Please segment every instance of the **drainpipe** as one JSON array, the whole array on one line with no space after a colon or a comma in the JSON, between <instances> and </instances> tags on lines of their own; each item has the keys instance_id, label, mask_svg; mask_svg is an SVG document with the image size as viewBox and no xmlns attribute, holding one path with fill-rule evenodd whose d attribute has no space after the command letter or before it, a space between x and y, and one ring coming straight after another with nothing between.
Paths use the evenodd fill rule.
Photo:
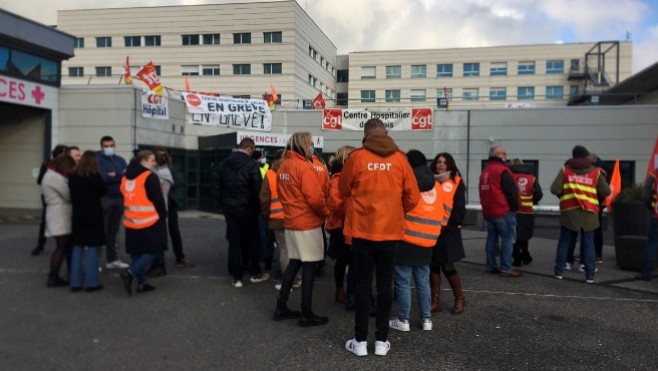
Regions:
<instances>
[{"instance_id":1,"label":"drainpipe","mask_svg":"<svg viewBox=\"0 0 658 371\"><path fill-rule=\"evenodd\" d=\"M466 174L468 178L470 175L470 142L471 144L470 135L470 120L471 112L469 109L467 112L467 141L466 146L467 144L466 153ZM467 190L466 195L466 204L468 204L469 198L469 193ZM469 181L470 183L470 178Z\"/></svg>"}]
</instances>

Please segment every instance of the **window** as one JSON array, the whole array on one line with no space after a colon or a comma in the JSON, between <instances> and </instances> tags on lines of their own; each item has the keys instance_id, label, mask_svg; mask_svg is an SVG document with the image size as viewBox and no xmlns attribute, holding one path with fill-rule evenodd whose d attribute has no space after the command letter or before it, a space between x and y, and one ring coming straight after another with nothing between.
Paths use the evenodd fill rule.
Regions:
<instances>
[{"instance_id":1,"label":"window","mask_svg":"<svg viewBox=\"0 0 658 371\"><path fill-rule=\"evenodd\" d=\"M463 68L464 66L463 76L479 76L479 70L480 66L479 63L464 63Z\"/></svg>"},{"instance_id":2,"label":"window","mask_svg":"<svg viewBox=\"0 0 658 371\"><path fill-rule=\"evenodd\" d=\"M578 59L571 59L570 64L570 70L574 72L578 72L580 69L580 60Z\"/></svg>"},{"instance_id":3,"label":"window","mask_svg":"<svg viewBox=\"0 0 658 371\"><path fill-rule=\"evenodd\" d=\"M564 98L564 87L562 86L547 86L546 89L546 99L550 99L561 100Z\"/></svg>"},{"instance_id":4,"label":"window","mask_svg":"<svg viewBox=\"0 0 658 371\"><path fill-rule=\"evenodd\" d=\"M127 47L140 47L141 45L141 37L139 36L125 36L124 39L124 45Z\"/></svg>"},{"instance_id":5,"label":"window","mask_svg":"<svg viewBox=\"0 0 658 371\"><path fill-rule=\"evenodd\" d=\"M181 75L186 76L198 76L199 74L199 66L197 65L185 65L181 66Z\"/></svg>"},{"instance_id":6,"label":"window","mask_svg":"<svg viewBox=\"0 0 658 371\"><path fill-rule=\"evenodd\" d=\"M77 48L84 48L84 38L76 38L75 41L74 47Z\"/></svg>"},{"instance_id":7,"label":"window","mask_svg":"<svg viewBox=\"0 0 658 371\"><path fill-rule=\"evenodd\" d=\"M427 65L412 65L411 68L411 78L426 78Z\"/></svg>"},{"instance_id":8,"label":"window","mask_svg":"<svg viewBox=\"0 0 658 371\"><path fill-rule=\"evenodd\" d=\"M425 89L411 89L410 94L410 100L413 102L425 102L426 98L426 93Z\"/></svg>"},{"instance_id":9,"label":"window","mask_svg":"<svg viewBox=\"0 0 658 371\"><path fill-rule=\"evenodd\" d=\"M337 93L337 99L336 104L340 106L347 106L348 104L348 93Z\"/></svg>"},{"instance_id":10,"label":"window","mask_svg":"<svg viewBox=\"0 0 658 371\"><path fill-rule=\"evenodd\" d=\"M68 69L69 73L69 77L82 77L84 76L83 67L69 67Z\"/></svg>"},{"instance_id":11,"label":"window","mask_svg":"<svg viewBox=\"0 0 658 371\"><path fill-rule=\"evenodd\" d=\"M207 76L219 76L220 74L220 66L218 65L202 65L201 68L202 72L202 75Z\"/></svg>"},{"instance_id":12,"label":"window","mask_svg":"<svg viewBox=\"0 0 658 371\"><path fill-rule=\"evenodd\" d=\"M262 73L267 74L281 74L282 72L282 63L267 63L263 64L264 72Z\"/></svg>"},{"instance_id":13,"label":"window","mask_svg":"<svg viewBox=\"0 0 658 371\"><path fill-rule=\"evenodd\" d=\"M308 77L308 82L311 86L315 87L317 82L317 78L309 74Z\"/></svg>"},{"instance_id":14,"label":"window","mask_svg":"<svg viewBox=\"0 0 658 371\"><path fill-rule=\"evenodd\" d=\"M375 79L376 77L376 67L374 66L362 66L361 69L361 79Z\"/></svg>"},{"instance_id":15,"label":"window","mask_svg":"<svg viewBox=\"0 0 658 371\"><path fill-rule=\"evenodd\" d=\"M97 37L96 40L96 47L98 48L111 47L112 45L112 41L111 37Z\"/></svg>"},{"instance_id":16,"label":"window","mask_svg":"<svg viewBox=\"0 0 658 371\"><path fill-rule=\"evenodd\" d=\"M96 67L96 76L99 77L111 77L112 73L111 72L111 67L107 66L103 66L101 67Z\"/></svg>"},{"instance_id":17,"label":"window","mask_svg":"<svg viewBox=\"0 0 658 371\"><path fill-rule=\"evenodd\" d=\"M150 36L144 36L144 42L145 46L161 46L161 36L157 35L152 35Z\"/></svg>"},{"instance_id":18,"label":"window","mask_svg":"<svg viewBox=\"0 0 658 371\"><path fill-rule=\"evenodd\" d=\"M437 64L437 77L452 77L453 75L453 65L451 64Z\"/></svg>"},{"instance_id":19,"label":"window","mask_svg":"<svg viewBox=\"0 0 658 371\"><path fill-rule=\"evenodd\" d=\"M560 74L564 72L564 61L562 60L548 60L546 64L546 74Z\"/></svg>"},{"instance_id":20,"label":"window","mask_svg":"<svg viewBox=\"0 0 658 371\"><path fill-rule=\"evenodd\" d=\"M364 103L374 103L375 101L375 90L361 90L361 102Z\"/></svg>"},{"instance_id":21,"label":"window","mask_svg":"<svg viewBox=\"0 0 658 371\"><path fill-rule=\"evenodd\" d=\"M317 59L317 54L318 54L316 50L311 46L309 46L309 56L314 59Z\"/></svg>"},{"instance_id":22,"label":"window","mask_svg":"<svg viewBox=\"0 0 658 371\"><path fill-rule=\"evenodd\" d=\"M437 89L436 92L437 103L437 107L447 107L446 93L447 93L449 101L452 101L453 94L452 93L452 89L447 89L443 88L445 89Z\"/></svg>"},{"instance_id":23,"label":"window","mask_svg":"<svg viewBox=\"0 0 658 371\"><path fill-rule=\"evenodd\" d=\"M251 44L251 33L235 33L233 34L234 44Z\"/></svg>"},{"instance_id":24,"label":"window","mask_svg":"<svg viewBox=\"0 0 658 371\"><path fill-rule=\"evenodd\" d=\"M518 65L518 74L521 75L530 74L534 74L535 72L535 63L534 61L530 62L529 61L527 62L519 62Z\"/></svg>"},{"instance_id":25,"label":"window","mask_svg":"<svg viewBox=\"0 0 658 371\"><path fill-rule=\"evenodd\" d=\"M493 101L494 100L506 100L506 88L502 87L497 88L493 87L494 88L490 88L489 99L489 100Z\"/></svg>"},{"instance_id":26,"label":"window","mask_svg":"<svg viewBox=\"0 0 658 371\"><path fill-rule=\"evenodd\" d=\"M505 62L495 62L490 64L490 75L493 76L503 76L507 75L507 63Z\"/></svg>"},{"instance_id":27,"label":"window","mask_svg":"<svg viewBox=\"0 0 658 371\"><path fill-rule=\"evenodd\" d=\"M199 45L199 35L182 35L182 45Z\"/></svg>"},{"instance_id":28,"label":"window","mask_svg":"<svg viewBox=\"0 0 658 371\"><path fill-rule=\"evenodd\" d=\"M159 65L154 65L154 69L155 69L157 75L160 76L161 76L161 66Z\"/></svg>"},{"instance_id":29,"label":"window","mask_svg":"<svg viewBox=\"0 0 658 371\"><path fill-rule=\"evenodd\" d=\"M477 101L479 98L479 89L477 88L465 88L462 93L462 97L464 101Z\"/></svg>"},{"instance_id":30,"label":"window","mask_svg":"<svg viewBox=\"0 0 658 371\"><path fill-rule=\"evenodd\" d=\"M204 46L205 45L219 45L220 43L220 34L216 33L214 34L203 34L202 37Z\"/></svg>"},{"instance_id":31,"label":"window","mask_svg":"<svg viewBox=\"0 0 658 371\"><path fill-rule=\"evenodd\" d=\"M401 76L401 66L397 65L398 66L386 66L386 78L389 79L396 78L400 78Z\"/></svg>"},{"instance_id":32,"label":"window","mask_svg":"<svg viewBox=\"0 0 658 371\"><path fill-rule=\"evenodd\" d=\"M388 102L400 102L400 90L385 90L385 101Z\"/></svg>"},{"instance_id":33,"label":"window","mask_svg":"<svg viewBox=\"0 0 658 371\"><path fill-rule=\"evenodd\" d=\"M340 83L345 83L349 81L349 70L337 70L337 82Z\"/></svg>"},{"instance_id":34,"label":"window","mask_svg":"<svg viewBox=\"0 0 658 371\"><path fill-rule=\"evenodd\" d=\"M534 87L518 87L517 92L517 96L518 100L533 100L534 98Z\"/></svg>"},{"instance_id":35,"label":"window","mask_svg":"<svg viewBox=\"0 0 658 371\"><path fill-rule=\"evenodd\" d=\"M236 75L247 75L251 74L251 65L249 64L233 64L233 74Z\"/></svg>"},{"instance_id":36,"label":"window","mask_svg":"<svg viewBox=\"0 0 658 371\"><path fill-rule=\"evenodd\" d=\"M579 86L577 85L571 85L570 88L570 95L571 97L575 96L579 94Z\"/></svg>"},{"instance_id":37,"label":"window","mask_svg":"<svg viewBox=\"0 0 658 371\"><path fill-rule=\"evenodd\" d=\"M264 32L263 35L264 39L264 43L282 43L282 34L281 30L276 32Z\"/></svg>"}]
</instances>

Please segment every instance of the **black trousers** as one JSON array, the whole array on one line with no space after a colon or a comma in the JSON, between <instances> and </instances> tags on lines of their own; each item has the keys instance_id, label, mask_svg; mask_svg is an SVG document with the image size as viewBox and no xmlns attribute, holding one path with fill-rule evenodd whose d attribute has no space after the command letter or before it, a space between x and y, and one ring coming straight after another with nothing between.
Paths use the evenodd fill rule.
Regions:
<instances>
[{"instance_id":1,"label":"black trousers","mask_svg":"<svg viewBox=\"0 0 658 371\"><path fill-rule=\"evenodd\" d=\"M249 256L249 265L247 269L252 276L260 275L262 271L260 265L260 252L261 248L260 241L260 234L258 228L258 214L241 214L225 213L225 218L227 226L227 236L229 247L229 256L228 263L229 273L233 276L234 280L242 280L244 269L242 249L245 246Z\"/></svg>"},{"instance_id":2,"label":"black trousers","mask_svg":"<svg viewBox=\"0 0 658 371\"><path fill-rule=\"evenodd\" d=\"M172 243L172 248L177 262L185 258L183 251L182 238L179 226L178 217L178 207L175 203L170 200L168 204L168 228Z\"/></svg>"}]
</instances>

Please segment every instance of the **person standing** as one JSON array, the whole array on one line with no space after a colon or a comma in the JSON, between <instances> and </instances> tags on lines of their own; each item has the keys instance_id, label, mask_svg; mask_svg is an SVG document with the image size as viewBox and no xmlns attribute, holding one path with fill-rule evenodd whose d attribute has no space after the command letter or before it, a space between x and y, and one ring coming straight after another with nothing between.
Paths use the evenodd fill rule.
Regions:
<instances>
[{"instance_id":1,"label":"person standing","mask_svg":"<svg viewBox=\"0 0 658 371\"><path fill-rule=\"evenodd\" d=\"M50 266L50 271L47 283L48 287L68 286L69 282L60 278L59 273L63 260L70 255L71 230L72 232L71 219L72 215L71 198L68 182L68 178L75 169L75 161L71 156L65 155L57 157L50 163L41 183L41 189L46 205L45 237L54 237L56 242L56 248L51 255Z\"/></svg>"},{"instance_id":2,"label":"person standing","mask_svg":"<svg viewBox=\"0 0 658 371\"><path fill-rule=\"evenodd\" d=\"M76 164L76 165L80 162L82 153L80 151L79 147L75 146L69 146L67 152L67 154L73 158Z\"/></svg>"},{"instance_id":3,"label":"person standing","mask_svg":"<svg viewBox=\"0 0 658 371\"><path fill-rule=\"evenodd\" d=\"M258 217L260 209L259 194L262 182L259 164L251 158L255 147L255 142L250 138L244 138L233 152L220 163L217 170L219 201L224 213L227 226L227 237L229 246L228 257L228 264L229 272L233 278L232 285L237 288L243 287L242 277L244 270L243 259L240 246L247 245L249 254L249 265L248 270L251 275L250 282L255 283L264 282L270 278L269 273L262 273L260 265L260 249L261 251Z\"/></svg>"},{"instance_id":4,"label":"person standing","mask_svg":"<svg viewBox=\"0 0 658 371\"><path fill-rule=\"evenodd\" d=\"M312 135L307 132L299 132L293 134L289 140L284 156L284 160L277 172L278 177L277 190L284 212L284 218L285 238L290 260L284 273L274 315L274 321L299 317L299 327L305 327L324 325L328 323L328 318L316 315L312 310L312 299L316 264L324 258L321 227L329 213L327 208L325 196L316 172L312 165ZM302 268L302 296L301 313L288 309L287 304L290 292L296 275Z\"/></svg>"},{"instance_id":5,"label":"person standing","mask_svg":"<svg viewBox=\"0 0 658 371\"><path fill-rule=\"evenodd\" d=\"M432 312L438 312L442 310L442 306L440 297L441 275L441 270L452 288L454 299L454 306L452 311L455 315L463 313L465 304L465 298L463 294L461 278L453 265L465 257L461 232L461 228L466 215L466 188L452 155L444 152L437 155L430 166L434 173L435 180L441 184L439 189L443 194L445 213L442 223L442 229L437 244L433 249L430 280L432 299Z\"/></svg>"},{"instance_id":6,"label":"person standing","mask_svg":"<svg viewBox=\"0 0 658 371\"><path fill-rule=\"evenodd\" d=\"M132 294L132 286L133 278L137 281L137 293L143 293L156 289L147 282L146 270L163 252L167 243L166 219L167 213L164 199L158 177L151 169L155 169L156 162L154 152L142 149L128 167L120 185L120 190L123 196L125 212L124 220L126 252L131 256L131 266L120 273L120 277L128 294Z\"/></svg>"},{"instance_id":7,"label":"person standing","mask_svg":"<svg viewBox=\"0 0 658 371\"><path fill-rule=\"evenodd\" d=\"M405 232L397 253L395 265L395 286L397 301L397 316L389 321L389 327L401 331L411 331L409 322L411 303L411 278L413 274L415 284L418 304L420 308L420 317L422 329L426 331L432 330L432 319L430 285L430 264L432 256L432 249L436 244L441 232L442 221L445 213L443 195L440 190L440 186L435 180L432 172L428 166L426 157L419 150L409 150L406 155L415 175L421 196L417 206L406 214L404 224Z\"/></svg>"},{"instance_id":8,"label":"person standing","mask_svg":"<svg viewBox=\"0 0 658 371\"><path fill-rule=\"evenodd\" d=\"M116 154L116 147L114 139L110 136L103 136L100 141L101 151L97 152L97 156L99 171L107 189L107 193L102 197L101 201L104 215L103 216L104 222L106 254L106 268L111 269L125 269L129 265L118 259L117 248L117 238L122 217L124 212L123 205L123 201L120 189L121 180L126 170L127 165L124 158Z\"/></svg>"},{"instance_id":9,"label":"person standing","mask_svg":"<svg viewBox=\"0 0 658 371\"><path fill-rule=\"evenodd\" d=\"M598 196L606 196L610 194L610 188L598 168L593 165L587 149L580 145L576 145L572 151L572 159L568 160L565 166L561 168L551 186L551 193L560 198L560 221L561 227L556 256L554 272L556 278L561 280L567 256L569 245L581 230L581 240L582 252L581 259L584 263L585 278L587 283L594 283L595 269L596 271L595 251L593 239L594 230L599 227L598 215L600 208Z\"/></svg>"},{"instance_id":10,"label":"person standing","mask_svg":"<svg viewBox=\"0 0 658 371\"><path fill-rule=\"evenodd\" d=\"M486 260L488 273L499 274L504 277L521 277L521 272L512 269L512 251L516 236L516 212L518 208L518 192L511 172L506 163L507 154L504 146L491 146L489 153L488 163L479 178L479 193L483 216L487 225ZM496 258L496 250L500 239L500 265Z\"/></svg>"},{"instance_id":11,"label":"person standing","mask_svg":"<svg viewBox=\"0 0 658 371\"><path fill-rule=\"evenodd\" d=\"M532 175L530 169L524 165L522 160L518 159L513 159L510 163L510 168L519 193L519 206L516 215L517 228L516 229L516 240L513 246L513 266L520 267L524 264L530 264L533 260L529 252L529 241L533 236L535 220L533 206L537 204L543 197L543 193L536 177Z\"/></svg>"},{"instance_id":12,"label":"person standing","mask_svg":"<svg viewBox=\"0 0 658 371\"><path fill-rule=\"evenodd\" d=\"M375 355L387 355L390 348L388 336L390 313L392 302L392 279L398 245L404 234L404 216L416 206L420 198L420 194L414 174L403 152L399 150L393 139L389 137L383 122L378 119L369 119L364 125L364 135L363 146L351 153L342 170L338 185L341 194L346 202L344 234L352 238L353 267L356 277L355 300L355 337L346 342L345 348L359 357L367 355L367 342L369 311L373 271L376 270L377 304L376 314Z\"/></svg>"},{"instance_id":13,"label":"person standing","mask_svg":"<svg viewBox=\"0 0 658 371\"><path fill-rule=\"evenodd\" d=\"M73 292L79 291L83 288L88 292L96 291L103 288L99 280L99 261L100 257L99 250L105 242L103 216L103 211L100 198L106 193L106 188L99 173L96 154L92 151L85 151L81 158L77 168L69 179L69 188L71 193L72 215L72 241L73 249L72 254L70 287ZM85 265L82 263L86 251Z\"/></svg>"},{"instance_id":14,"label":"person standing","mask_svg":"<svg viewBox=\"0 0 658 371\"><path fill-rule=\"evenodd\" d=\"M651 210L652 217L649 226L642 264L640 271L635 277L636 280L650 281L652 273L655 267L656 249L658 246L658 210L657 206L658 202L658 182L656 182L657 170L653 169L649 174L645 182L642 197L643 201Z\"/></svg>"}]
</instances>

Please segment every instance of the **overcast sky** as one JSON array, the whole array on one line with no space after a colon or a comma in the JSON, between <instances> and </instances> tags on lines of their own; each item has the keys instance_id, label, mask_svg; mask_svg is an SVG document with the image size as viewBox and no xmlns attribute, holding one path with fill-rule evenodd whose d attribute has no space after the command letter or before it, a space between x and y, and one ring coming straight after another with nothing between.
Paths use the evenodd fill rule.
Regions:
<instances>
[{"instance_id":1,"label":"overcast sky","mask_svg":"<svg viewBox=\"0 0 658 371\"><path fill-rule=\"evenodd\" d=\"M344 54L352 51L489 46L523 44L575 42L593 42L607 40L626 40L628 32L633 43L633 71L637 72L658 61L658 0L370 0L297 0L338 48L338 54ZM250 1L222 0L207 1L199 0L112 0L0 0L0 7L21 15L49 25L57 24L57 10L111 7L119 7L244 2Z\"/></svg>"}]
</instances>

